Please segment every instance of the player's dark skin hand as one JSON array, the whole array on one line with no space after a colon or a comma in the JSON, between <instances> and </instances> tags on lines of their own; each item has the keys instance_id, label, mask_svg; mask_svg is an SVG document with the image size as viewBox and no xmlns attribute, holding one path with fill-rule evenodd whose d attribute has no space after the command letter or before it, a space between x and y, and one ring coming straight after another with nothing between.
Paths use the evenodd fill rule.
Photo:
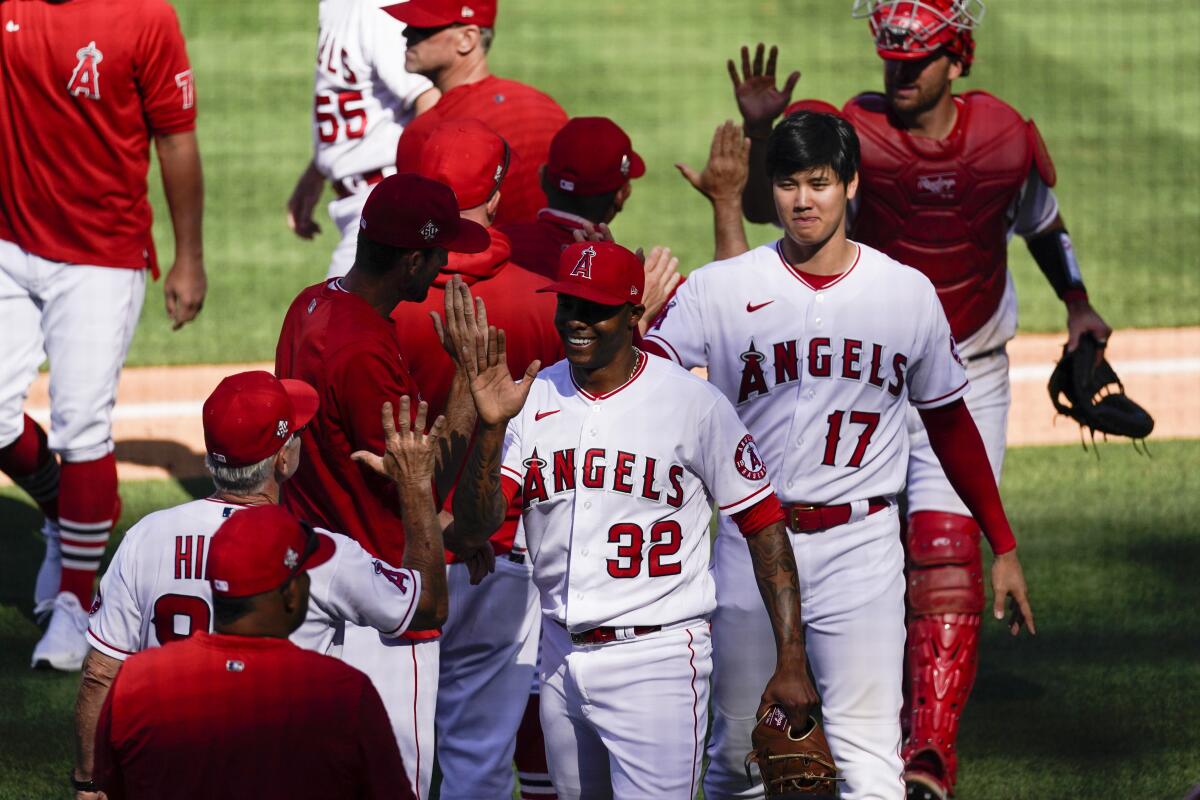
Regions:
<instances>
[{"instance_id":1,"label":"player's dark skin hand","mask_svg":"<svg viewBox=\"0 0 1200 800\"><path fill-rule=\"evenodd\" d=\"M806 662L801 658L790 658L778 665L763 694L756 716L759 720L771 705L778 705L783 709L794 727L803 727L805 722L819 705L819 696L808 675Z\"/></svg>"},{"instance_id":2,"label":"player's dark skin hand","mask_svg":"<svg viewBox=\"0 0 1200 800\"><path fill-rule=\"evenodd\" d=\"M997 620L1003 621L1005 617L1005 599L1011 597L1011 610L1007 624L1012 635L1017 637L1023 625L1031 635L1037 635L1033 612L1028 599L1028 592L1021 564L1014 549L995 557L991 569L991 577L993 588L993 614Z\"/></svg>"},{"instance_id":3,"label":"player's dark skin hand","mask_svg":"<svg viewBox=\"0 0 1200 800\"><path fill-rule=\"evenodd\" d=\"M741 47L741 75L733 59L727 60L727 67L733 84L735 97L744 121L746 135L769 135L772 121L782 113L789 103L795 86L802 74L797 70L790 73L782 88L776 86L776 68L778 49L775 45L771 47L764 66L765 45L760 42L756 47L752 64L748 47Z\"/></svg>"}]
</instances>

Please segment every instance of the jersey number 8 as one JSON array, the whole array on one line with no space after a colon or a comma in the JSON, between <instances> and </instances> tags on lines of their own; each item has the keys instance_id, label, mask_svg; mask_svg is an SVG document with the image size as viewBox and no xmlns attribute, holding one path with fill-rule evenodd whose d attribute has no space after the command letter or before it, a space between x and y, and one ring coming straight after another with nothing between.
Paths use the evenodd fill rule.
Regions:
<instances>
[{"instance_id":1,"label":"jersey number 8","mask_svg":"<svg viewBox=\"0 0 1200 800\"><path fill-rule=\"evenodd\" d=\"M167 594L158 598L154 603L152 621L157 639L161 645L187 638L197 632L206 632L210 631L211 612L208 604L204 599L194 596L178 594ZM187 632L177 632L175 622L177 617L183 617L187 622Z\"/></svg>"}]
</instances>

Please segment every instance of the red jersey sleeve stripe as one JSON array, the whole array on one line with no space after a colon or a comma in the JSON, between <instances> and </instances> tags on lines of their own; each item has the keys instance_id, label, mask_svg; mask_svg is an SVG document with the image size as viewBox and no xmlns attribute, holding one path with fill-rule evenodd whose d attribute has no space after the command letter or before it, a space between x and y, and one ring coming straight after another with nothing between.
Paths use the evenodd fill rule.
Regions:
<instances>
[{"instance_id":1,"label":"red jersey sleeve stripe","mask_svg":"<svg viewBox=\"0 0 1200 800\"><path fill-rule=\"evenodd\" d=\"M915 406L929 406L952 398L957 395L967 387L970 382L965 380L959 387L952 391L936 398L928 400L923 400L911 399L911 403Z\"/></svg>"},{"instance_id":2,"label":"red jersey sleeve stripe","mask_svg":"<svg viewBox=\"0 0 1200 800\"><path fill-rule=\"evenodd\" d=\"M100 650L107 655L122 660L133 655L138 651L128 651L117 647L107 642L99 636L89 627L87 631L87 637L95 645L99 645L96 649Z\"/></svg>"},{"instance_id":3,"label":"red jersey sleeve stripe","mask_svg":"<svg viewBox=\"0 0 1200 800\"><path fill-rule=\"evenodd\" d=\"M773 492L772 484L768 483L760 487L751 494L744 498L729 504L719 506L719 510L724 513L729 514L735 513L755 501L759 500L764 493Z\"/></svg>"}]
</instances>

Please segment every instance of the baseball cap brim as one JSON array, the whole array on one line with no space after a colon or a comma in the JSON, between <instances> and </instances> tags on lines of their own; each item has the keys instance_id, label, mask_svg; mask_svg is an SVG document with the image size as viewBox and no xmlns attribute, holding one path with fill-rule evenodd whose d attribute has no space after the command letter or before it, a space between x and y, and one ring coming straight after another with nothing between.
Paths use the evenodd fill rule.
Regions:
<instances>
[{"instance_id":1,"label":"baseball cap brim","mask_svg":"<svg viewBox=\"0 0 1200 800\"><path fill-rule=\"evenodd\" d=\"M631 301L626 297L620 297L595 287L573 282L559 281L536 290L540 293L552 292L571 296L608 306L619 306Z\"/></svg>"},{"instance_id":2,"label":"baseball cap brim","mask_svg":"<svg viewBox=\"0 0 1200 800\"><path fill-rule=\"evenodd\" d=\"M323 564L330 560L336 552L336 544L331 537L319 531L315 531L318 541L317 549L313 553L302 565L303 571L307 571Z\"/></svg>"},{"instance_id":3,"label":"baseball cap brim","mask_svg":"<svg viewBox=\"0 0 1200 800\"><path fill-rule=\"evenodd\" d=\"M631 150L630 153L630 170L628 178L633 179L642 177L646 171L645 163L639 154Z\"/></svg>"},{"instance_id":4,"label":"baseball cap brim","mask_svg":"<svg viewBox=\"0 0 1200 800\"><path fill-rule=\"evenodd\" d=\"M319 396L314 388L304 381L292 379L278 379L292 404L294 414L294 418L291 422L291 429L295 431L309 423L315 415L319 407Z\"/></svg>"},{"instance_id":5,"label":"baseball cap brim","mask_svg":"<svg viewBox=\"0 0 1200 800\"><path fill-rule=\"evenodd\" d=\"M468 254L472 254L486 251L491 245L491 235L485 227L473 221L460 217L457 231L451 239L441 244L447 251Z\"/></svg>"},{"instance_id":6,"label":"baseball cap brim","mask_svg":"<svg viewBox=\"0 0 1200 800\"><path fill-rule=\"evenodd\" d=\"M411 0L410 1L382 7L383 10L396 19L410 26L418 28L432 28L448 26L458 21L455 17L448 17Z\"/></svg>"}]
</instances>

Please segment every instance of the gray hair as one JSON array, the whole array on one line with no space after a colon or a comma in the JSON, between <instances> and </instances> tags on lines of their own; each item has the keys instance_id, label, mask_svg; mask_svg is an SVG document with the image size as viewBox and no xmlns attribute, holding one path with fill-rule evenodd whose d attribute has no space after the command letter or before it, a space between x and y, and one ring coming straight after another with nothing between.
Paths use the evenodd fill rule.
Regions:
<instances>
[{"instance_id":1,"label":"gray hair","mask_svg":"<svg viewBox=\"0 0 1200 800\"><path fill-rule=\"evenodd\" d=\"M480 32L480 38L482 47L485 53L489 52L495 37L495 32L493 27L484 27L482 26L479 28Z\"/></svg>"},{"instance_id":2,"label":"gray hair","mask_svg":"<svg viewBox=\"0 0 1200 800\"><path fill-rule=\"evenodd\" d=\"M279 452L275 453L256 463L239 467L231 467L216 462L211 455L205 455L205 464L218 491L240 494L252 494L261 490L272 477L274 461ZM288 447L295 438L293 434L280 449Z\"/></svg>"}]
</instances>

